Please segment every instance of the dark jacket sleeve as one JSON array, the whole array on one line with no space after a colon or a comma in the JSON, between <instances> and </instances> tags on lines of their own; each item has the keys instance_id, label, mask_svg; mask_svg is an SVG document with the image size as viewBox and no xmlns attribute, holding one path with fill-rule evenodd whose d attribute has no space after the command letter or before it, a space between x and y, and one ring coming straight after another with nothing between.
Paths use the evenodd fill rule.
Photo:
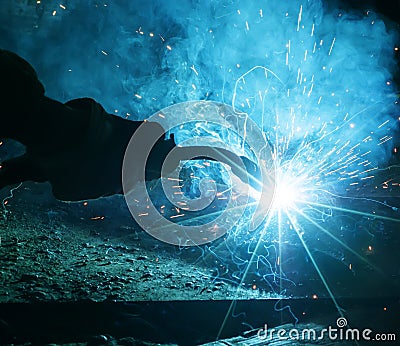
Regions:
<instances>
[{"instance_id":1,"label":"dark jacket sleeve","mask_svg":"<svg viewBox=\"0 0 400 346\"><path fill-rule=\"evenodd\" d=\"M0 49L0 92L0 98L2 106L2 111L14 113L30 111L31 112L38 107L38 101L45 91L43 85L39 80L35 71L31 65L25 60L14 53L9 51Z\"/></svg>"}]
</instances>

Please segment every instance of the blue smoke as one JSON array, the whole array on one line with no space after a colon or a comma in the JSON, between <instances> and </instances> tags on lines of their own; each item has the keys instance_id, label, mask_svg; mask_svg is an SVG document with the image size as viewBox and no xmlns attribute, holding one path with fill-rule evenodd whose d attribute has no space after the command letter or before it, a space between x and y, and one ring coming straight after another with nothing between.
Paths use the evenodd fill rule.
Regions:
<instances>
[{"instance_id":1,"label":"blue smoke","mask_svg":"<svg viewBox=\"0 0 400 346\"><path fill-rule=\"evenodd\" d=\"M1 46L19 53L34 65L45 85L48 96L64 101L85 96L96 98L109 112L136 119L143 119L171 104L188 100L207 99L223 102L248 113L263 129L279 155L294 156L297 149L318 142L312 155L333 147L337 151L351 149L358 156L368 153L368 165L375 167L387 159L396 122L394 103L395 93L392 76L395 71L394 48L398 33L389 30L377 14L346 13L338 10L328 12L320 0L262 1L202 0L162 1L130 1L122 0L97 2L92 0L42 1L35 3L20 4L6 3L1 13Z\"/></svg>"},{"instance_id":2,"label":"blue smoke","mask_svg":"<svg viewBox=\"0 0 400 346\"><path fill-rule=\"evenodd\" d=\"M399 36L374 12L331 10L322 0L173 0L169 1L89 0L26 1L3 2L0 8L0 47L17 52L33 64L46 88L48 96L63 101L84 96L94 98L110 112L135 120L141 120L172 104L185 101L205 99L226 103L247 114L261 127L273 147L278 167L277 202L269 222L265 222L259 232L249 233L247 215L236 224L226 241L206 248L205 264L216 267L217 276L239 283L261 280L260 288L286 295L282 287L289 287L288 294L315 291L316 281L308 283L310 263L304 256L305 241L318 258L332 257L347 267L357 266L355 255L381 241L385 254L375 263L387 263L388 271L393 270L394 247L388 246L399 225L390 222L398 218L398 209L378 200L359 197L363 190L354 191L366 181L370 190L383 184L370 178L380 168L386 168L399 125L399 112L396 108L396 87L392 81L396 68L394 48ZM382 276L372 276L369 268L344 285L342 272L335 289L339 292L367 292L375 290L382 295ZM195 126L196 134L218 136L238 150L241 146L240 139L227 131L204 125ZM208 173L194 165L184 167L183 172L197 177L223 175L219 182L226 183L224 171L216 164L211 164ZM159 205L167 204L159 185L149 193ZM390 201L397 201L397 191L385 184L380 190ZM196 197L200 183L200 179L193 181L187 194ZM189 137L193 132L189 126L180 132L179 141ZM327 272L336 277L329 261L325 260ZM300 281L303 272L305 286L292 286L294 281ZM248 263L257 263L257 270L246 270ZM391 173L382 169L386 181ZM351 282L357 290L348 289ZM165 216L176 212L171 208ZM288 274L282 272L281 262ZM219 268L228 268L224 274Z\"/></svg>"}]
</instances>

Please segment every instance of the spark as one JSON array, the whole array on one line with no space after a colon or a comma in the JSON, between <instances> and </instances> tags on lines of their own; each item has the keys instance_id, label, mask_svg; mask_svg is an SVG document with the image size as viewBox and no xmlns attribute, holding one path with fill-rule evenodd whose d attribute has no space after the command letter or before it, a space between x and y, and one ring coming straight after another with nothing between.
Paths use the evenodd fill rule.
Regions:
<instances>
[{"instance_id":1,"label":"spark","mask_svg":"<svg viewBox=\"0 0 400 346\"><path fill-rule=\"evenodd\" d=\"M336 38L335 36L330 47L328 55L331 55L333 49L336 39Z\"/></svg>"},{"instance_id":2,"label":"spark","mask_svg":"<svg viewBox=\"0 0 400 346\"><path fill-rule=\"evenodd\" d=\"M278 251L275 261L277 269L270 271L272 280L279 282L279 292L284 292L285 273L283 267L285 253L282 245L292 233L296 234L310 261L340 315L343 316L343 311L336 298L334 291L313 254L314 244L309 242L304 235L311 229L329 237L338 248L345 250L373 270L383 276L383 270L376 266L355 249L340 238L341 231L332 223L336 214L357 216L362 220L379 220L398 223L400 219L380 213L357 210L357 204L348 209L340 203L341 199L364 202L391 208L390 206L372 198L363 197L359 198L349 195L334 193L340 185L343 191L349 191L349 188L360 188L361 184L366 184L377 179L376 173L379 168L371 161L372 150L365 150L371 141L378 147L393 139L388 133L378 139L374 133L391 126L390 120L384 120L368 135L358 142L342 136L348 127L358 135L364 131L358 120L368 111L380 103L380 101L352 114L346 111L341 122L314 122L312 126L319 129L316 138L311 136L311 131L305 132L300 142L296 138L296 133L304 130L296 124L302 117L300 110L295 110L294 105L290 109L290 118L283 123L277 110L272 130L268 134L269 138L275 138L272 142L274 153L277 176L275 193L272 206L263 225L254 241L255 245L249 253L250 257L246 262L246 267L241 273L238 287L242 286L251 272L252 264L272 235L268 235L269 231L277 237ZM307 97L311 98L314 88L315 75L308 78L299 66L296 71L297 78L296 83ZM250 75L262 67L256 66L237 79L232 105L236 110L239 85L244 86ZM291 55L291 40L286 43L285 65L290 67ZM265 69L265 78L271 81L271 76L280 81L275 72ZM220 335L234 306L232 303L221 326ZM331 56L337 37L333 37L327 56ZM299 32L302 18L302 8L300 8L297 27ZM322 103L323 96L319 95L315 100L317 107ZM309 51L304 49L303 61L307 61ZM287 90L287 97L291 97L297 90ZM322 69L333 73L333 68L328 65ZM248 97L242 102L251 108ZM354 269L354 263L348 263L349 271ZM338 97L336 90L331 92L331 97ZM371 244L368 248L368 254L372 254L373 250ZM313 43L313 55L316 51L316 42ZM314 25L310 36L314 36ZM312 299L317 299L318 295L314 294ZM266 278L266 282L271 288L271 284ZM323 39L318 43L323 46ZM346 93L350 93L349 89L345 89ZM263 100L261 92L259 100ZM257 193L253 198L257 201ZM312 115L310 119L316 119ZM336 103L337 108L341 105Z\"/></svg>"},{"instance_id":3,"label":"spark","mask_svg":"<svg viewBox=\"0 0 400 346\"><path fill-rule=\"evenodd\" d=\"M397 208L377 199L355 196L376 185L378 190L387 192L400 184L386 175L384 181L380 180L380 165L373 159L393 142L392 132L393 122L386 117L389 94L386 99L372 99L365 108L356 111L346 104L346 98L357 100L357 89L347 81L342 86L323 89L337 77L337 55L345 51L339 28L332 34L321 34L321 28L326 29L318 20L310 21L309 6L305 4L283 13L285 23L292 22L289 34L284 36L277 49L271 48L268 54L274 57L267 61L261 59L250 60L252 52L245 52L243 60L238 51L230 65L224 61L202 65L203 61L185 58L179 60L191 69L192 77L203 75L208 79L208 65L216 65L220 71L230 71L222 79L227 90L222 91L222 99L232 101L232 106L237 113L249 118L255 118L272 148L277 176L273 204L259 230L246 234L247 213L225 237L236 244L239 251L229 249L236 271L230 278L237 283L237 297L243 284L254 290L270 289L283 296L286 282L291 283L285 275L288 255L285 251L285 244L293 239L306 251L310 265L317 273L328 295L341 313L334 290L313 254L319 245L306 237L310 232L329 238L336 248L352 255L352 263L346 263L346 270L358 269L360 261L381 274L381 269L374 266L372 260L378 247L374 242L358 248L348 244L343 237L346 233L335 223L347 217L353 219L345 225L363 224L374 221L399 223L398 217L391 212ZM253 40L257 31L273 14L267 9L253 8L256 22L252 22L244 6L241 10L234 8L230 11L241 24L234 28ZM164 55L171 59L170 50L179 55L179 44L174 45L167 30L161 32L161 26L153 25L154 32L138 28L136 32L140 39L159 45ZM182 224L205 220L221 214L221 210L210 208L211 213L185 219L185 202L177 202L177 209L164 204L158 208L165 216ZM238 202L229 212L243 207L240 203L241 191L232 190L205 190L215 194L217 202L223 204L229 197ZM191 180L201 180L201 171L213 172L213 165L193 163ZM204 83L198 78L186 88L190 97L204 91ZM142 88L131 88L141 93L130 93L130 97L144 102L156 99ZM172 87L185 88L183 73L170 73ZM213 40L224 29L207 22L207 39ZM251 200L247 205L250 209L257 205L258 192L250 189ZM248 279L257 271L261 272L263 267L267 269L256 284ZM389 76L378 84L388 89L394 88ZM213 256L224 262L211 245L204 256ZM183 179L174 180L174 189L181 189L184 185ZM234 306L233 301L220 330L220 335ZM310 297L319 300L323 293L311 291ZM372 113L377 120L372 128L368 127ZM100 50L110 60L115 54ZM368 213L360 209L363 202L368 206ZM400 47L389 45L393 55ZM247 245L247 255L239 255ZM92 220L101 220L105 216L96 216ZM159 119L165 119L164 114L158 113ZM150 213L141 213L140 217L147 217ZM273 249L276 255L266 254ZM359 89L367 88L360 82ZM219 91L212 90L215 98ZM3 209L8 202L7 198L3 203ZM368 75L368 84L373 79ZM395 154L399 150L390 148ZM278 61L282 66L273 65ZM378 25L368 30L378 29ZM211 50L207 56L213 57ZM59 4L64 11L66 6ZM263 42L260 35L260 48ZM345 66L345 59L340 66ZM314 63L318 68L312 69Z\"/></svg>"},{"instance_id":4,"label":"spark","mask_svg":"<svg viewBox=\"0 0 400 346\"><path fill-rule=\"evenodd\" d=\"M20 184L10 190L9 195L10 196L5 197L2 201L3 210L4 212L3 216L6 217L7 213L9 212L6 207L8 205L10 198L11 200L14 196L14 192L22 186L22 183L20 183ZM0 166L1 169L3 167L1 166Z\"/></svg>"},{"instance_id":5,"label":"spark","mask_svg":"<svg viewBox=\"0 0 400 346\"><path fill-rule=\"evenodd\" d=\"M172 219L177 218L185 216L185 214L176 214L178 215L173 215L169 217Z\"/></svg>"},{"instance_id":6,"label":"spark","mask_svg":"<svg viewBox=\"0 0 400 346\"><path fill-rule=\"evenodd\" d=\"M197 77L199 74L194 65L193 64L190 68L196 75Z\"/></svg>"},{"instance_id":7,"label":"spark","mask_svg":"<svg viewBox=\"0 0 400 346\"><path fill-rule=\"evenodd\" d=\"M96 217L92 217L89 219L94 220L104 220L105 218L105 216L94 216Z\"/></svg>"},{"instance_id":8,"label":"spark","mask_svg":"<svg viewBox=\"0 0 400 346\"><path fill-rule=\"evenodd\" d=\"M304 240L302 235L300 226L297 223L295 219L291 215L287 213L287 216L293 226L296 233L308 255L308 256L312 263L326 289L336 308L339 314L343 317L343 312L336 299L325 277L319 267L314 257L309 249L309 247ZM317 297L315 294L312 299L316 299ZM316 298L314 298L315 295Z\"/></svg>"},{"instance_id":9,"label":"spark","mask_svg":"<svg viewBox=\"0 0 400 346\"><path fill-rule=\"evenodd\" d=\"M302 19L302 15L303 7L301 4L298 16L297 29L298 32L300 29L300 24Z\"/></svg>"}]
</instances>

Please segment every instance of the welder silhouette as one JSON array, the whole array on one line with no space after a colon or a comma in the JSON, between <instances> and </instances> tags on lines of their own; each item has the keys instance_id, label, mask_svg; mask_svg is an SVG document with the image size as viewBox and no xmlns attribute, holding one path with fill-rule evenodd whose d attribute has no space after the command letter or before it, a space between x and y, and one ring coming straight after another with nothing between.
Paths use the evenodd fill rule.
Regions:
<instances>
[{"instance_id":1,"label":"welder silhouette","mask_svg":"<svg viewBox=\"0 0 400 346\"><path fill-rule=\"evenodd\" d=\"M122 165L126 148L133 134L143 122L139 121L132 121L107 113L99 103L89 98L75 99L64 104L45 96L45 90L32 66L22 58L11 52L0 49L0 74L1 78L0 95L1 106L0 113L0 138L10 138L21 142L26 148L25 154L2 162L0 170L0 188L26 181L43 182L50 182L54 196L59 200L75 201L122 193ZM147 160L145 174L145 181L160 178L162 163L169 152L176 147L173 137L166 139L162 135L154 145ZM247 173L236 169L239 157L221 149L218 158L231 166L240 179L246 181ZM246 158L242 157L244 165L252 175L259 176L259 171L256 165ZM153 122L146 122L149 131L160 130L161 125ZM184 160L185 153L181 152ZM202 155L204 159L208 155Z\"/></svg>"}]
</instances>

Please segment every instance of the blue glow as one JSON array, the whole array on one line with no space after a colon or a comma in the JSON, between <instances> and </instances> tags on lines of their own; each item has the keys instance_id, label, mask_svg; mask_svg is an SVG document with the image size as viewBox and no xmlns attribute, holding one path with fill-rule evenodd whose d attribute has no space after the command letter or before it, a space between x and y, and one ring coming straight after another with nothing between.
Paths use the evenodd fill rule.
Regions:
<instances>
[{"instance_id":1,"label":"blue glow","mask_svg":"<svg viewBox=\"0 0 400 346\"><path fill-rule=\"evenodd\" d=\"M155 1L151 2L119 0L107 2L69 1L65 10L55 1L22 9L35 20L28 23L22 18L11 26L14 38L2 43L3 47L16 51L33 63L42 78L49 96L61 100L89 96L102 103L109 112L134 119L142 119L171 104L190 100L207 99L226 103L247 114L261 127L273 147L279 177L276 203L264 226L255 234L248 234L244 221L234 229L225 243L206 247L205 263L208 255L218 263L215 276L238 283L262 282L262 290L285 294L285 288L295 286L298 277L294 263L300 255L293 255L291 245L301 247L311 259L310 267L315 268L328 294L333 295L309 249L316 249L352 268L349 257L364 263L370 262L363 252L371 238L361 241L353 250L350 240L359 229L371 230L381 221L397 222L399 218L396 208L376 197L390 191L381 189L388 183L382 177L394 145L393 138L399 122L395 87L391 80L395 68L394 47L399 34L388 29L378 15L370 11L365 14L339 11L327 12L322 1L314 0L226 1ZM180 134L180 141L194 134L212 133L239 150L242 143L231 134L211 127L199 126L193 129L183 128ZM220 170L217 165L211 164L207 175ZM399 195L398 184L391 193L389 197ZM375 214L377 207L383 207L382 215ZM306 287L300 294L311 294ZM195 166L186 169L199 173Z\"/></svg>"}]
</instances>

